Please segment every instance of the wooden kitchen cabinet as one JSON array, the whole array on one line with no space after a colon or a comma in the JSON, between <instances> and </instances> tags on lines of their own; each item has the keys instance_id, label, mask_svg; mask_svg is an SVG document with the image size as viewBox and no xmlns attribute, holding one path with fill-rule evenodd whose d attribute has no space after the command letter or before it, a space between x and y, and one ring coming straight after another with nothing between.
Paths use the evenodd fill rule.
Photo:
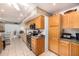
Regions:
<instances>
[{"instance_id":1,"label":"wooden kitchen cabinet","mask_svg":"<svg viewBox=\"0 0 79 59\"><path fill-rule=\"evenodd\" d=\"M48 39L49 37L48 46L49 50L55 52L57 54L58 54L58 50L59 40L60 34L59 36L60 33L58 27L51 27L50 29L49 27L49 32Z\"/></svg>"},{"instance_id":2,"label":"wooden kitchen cabinet","mask_svg":"<svg viewBox=\"0 0 79 59\"><path fill-rule=\"evenodd\" d=\"M79 11L75 12L72 14L73 20L73 25L72 23L73 28L79 28L79 12L77 12Z\"/></svg>"},{"instance_id":3,"label":"wooden kitchen cabinet","mask_svg":"<svg viewBox=\"0 0 79 59\"><path fill-rule=\"evenodd\" d=\"M72 42L71 45L71 56L79 56L79 44L75 43Z\"/></svg>"},{"instance_id":4,"label":"wooden kitchen cabinet","mask_svg":"<svg viewBox=\"0 0 79 59\"><path fill-rule=\"evenodd\" d=\"M49 45L49 50L57 54L58 54L58 48L59 40L56 40L56 37L55 39L51 39L49 43L50 47Z\"/></svg>"},{"instance_id":5,"label":"wooden kitchen cabinet","mask_svg":"<svg viewBox=\"0 0 79 59\"><path fill-rule=\"evenodd\" d=\"M29 28L31 24L35 24L36 26L36 28L40 29L44 29L44 16L42 15L39 16L31 20L26 23L27 27L28 28Z\"/></svg>"},{"instance_id":6,"label":"wooden kitchen cabinet","mask_svg":"<svg viewBox=\"0 0 79 59\"><path fill-rule=\"evenodd\" d=\"M48 22L49 26L48 33L48 49L53 52L57 54L58 54L59 41L60 37L60 31L61 19L61 15L57 14L59 15L54 15L49 17L49 21Z\"/></svg>"},{"instance_id":7,"label":"wooden kitchen cabinet","mask_svg":"<svg viewBox=\"0 0 79 59\"><path fill-rule=\"evenodd\" d=\"M0 23L0 32L4 32L5 31L5 27L4 29L5 25L2 23Z\"/></svg>"},{"instance_id":8,"label":"wooden kitchen cabinet","mask_svg":"<svg viewBox=\"0 0 79 59\"><path fill-rule=\"evenodd\" d=\"M2 37L0 35L0 54L2 52L3 46Z\"/></svg>"},{"instance_id":9,"label":"wooden kitchen cabinet","mask_svg":"<svg viewBox=\"0 0 79 59\"><path fill-rule=\"evenodd\" d=\"M3 40L2 42L3 39L1 35L0 38L0 48L3 48Z\"/></svg>"},{"instance_id":10,"label":"wooden kitchen cabinet","mask_svg":"<svg viewBox=\"0 0 79 59\"><path fill-rule=\"evenodd\" d=\"M61 41L60 39L59 46L59 55L62 56L69 56L70 54L70 42L69 41L65 41L62 39Z\"/></svg>"},{"instance_id":11,"label":"wooden kitchen cabinet","mask_svg":"<svg viewBox=\"0 0 79 59\"><path fill-rule=\"evenodd\" d=\"M70 28L71 26L69 20L69 15L67 14L65 15L63 15L63 23L62 21L63 25L63 28Z\"/></svg>"},{"instance_id":12,"label":"wooden kitchen cabinet","mask_svg":"<svg viewBox=\"0 0 79 59\"><path fill-rule=\"evenodd\" d=\"M0 49L3 49L3 43L4 42L0 41Z\"/></svg>"},{"instance_id":13,"label":"wooden kitchen cabinet","mask_svg":"<svg viewBox=\"0 0 79 59\"><path fill-rule=\"evenodd\" d=\"M63 27L64 28L79 28L79 12L77 10L76 12L72 12L70 13L64 14L62 18L64 19L62 19Z\"/></svg>"},{"instance_id":14,"label":"wooden kitchen cabinet","mask_svg":"<svg viewBox=\"0 0 79 59\"><path fill-rule=\"evenodd\" d=\"M56 26L60 25L60 20L58 19L61 19L61 15L57 14L59 15L54 15L49 17L49 27Z\"/></svg>"},{"instance_id":15,"label":"wooden kitchen cabinet","mask_svg":"<svg viewBox=\"0 0 79 59\"><path fill-rule=\"evenodd\" d=\"M40 15L42 16L39 16L33 20L35 20L34 24L35 23L36 24L36 28L43 29L44 29L44 16Z\"/></svg>"},{"instance_id":16,"label":"wooden kitchen cabinet","mask_svg":"<svg viewBox=\"0 0 79 59\"><path fill-rule=\"evenodd\" d=\"M34 55L38 55L37 56L44 52L45 48L45 44L44 37L38 37L40 38L35 39L37 38L33 38L31 42L32 42L32 46L31 44L32 47L32 51L36 54Z\"/></svg>"},{"instance_id":17,"label":"wooden kitchen cabinet","mask_svg":"<svg viewBox=\"0 0 79 59\"><path fill-rule=\"evenodd\" d=\"M50 27L49 30L49 35L48 36L52 38L52 37L55 38L59 38L60 36L60 31L58 27Z\"/></svg>"},{"instance_id":18,"label":"wooden kitchen cabinet","mask_svg":"<svg viewBox=\"0 0 79 59\"><path fill-rule=\"evenodd\" d=\"M76 40L72 41L71 40L69 41L68 39L64 40L66 39L62 40L64 39L60 40L59 45L59 55L62 56L79 56L79 43L73 42Z\"/></svg>"}]
</instances>

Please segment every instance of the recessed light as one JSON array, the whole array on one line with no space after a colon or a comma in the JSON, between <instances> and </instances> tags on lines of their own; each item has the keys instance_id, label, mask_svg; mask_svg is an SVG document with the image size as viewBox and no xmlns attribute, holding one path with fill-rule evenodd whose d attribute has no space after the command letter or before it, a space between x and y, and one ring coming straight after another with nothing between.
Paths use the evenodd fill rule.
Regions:
<instances>
[{"instance_id":1,"label":"recessed light","mask_svg":"<svg viewBox=\"0 0 79 59\"><path fill-rule=\"evenodd\" d=\"M20 16L22 17L23 15L21 12Z\"/></svg>"},{"instance_id":2,"label":"recessed light","mask_svg":"<svg viewBox=\"0 0 79 59\"><path fill-rule=\"evenodd\" d=\"M4 12L6 10L2 9L1 8L1 12Z\"/></svg>"},{"instance_id":3,"label":"recessed light","mask_svg":"<svg viewBox=\"0 0 79 59\"><path fill-rule=\"evenodd\" d=\"M57 3L53 3L53 6L57 5L55 4Z\"/></svg>"},{"instance_id":4,"label":"recessed light","mask_svg":"<svg viewBox=\"0 0 79 59\"><path fill-rule=\"evenodd\" d=\"M17 19L19 20L21 18L18 17Z\"/></svg>"},{"instance_id":5,"label":"recessed light","mask_svg":"<svg viewBox=\"0 0 79 59\"><path fill-rule=\"evenodd\" d=\"M0 19L2 19L1 17Z\"/></svg>"}]
</instances>

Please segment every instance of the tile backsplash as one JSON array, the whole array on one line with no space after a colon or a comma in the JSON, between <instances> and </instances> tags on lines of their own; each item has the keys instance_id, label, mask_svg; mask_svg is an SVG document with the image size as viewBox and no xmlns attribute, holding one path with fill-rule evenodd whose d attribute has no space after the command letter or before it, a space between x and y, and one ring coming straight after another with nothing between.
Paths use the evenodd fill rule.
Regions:
<instances>
[{"instance_id":1,"label":"tile backsplash","mask_svg":"<svg viewBox=\"0 0 79 59\"><path fill-rule=\"evenodd\" d=\"M64 29L64 33L71 33L72 35L73 36L77 36L74 34L79 33L79 29Z\"/></svg>"}]
</instances>

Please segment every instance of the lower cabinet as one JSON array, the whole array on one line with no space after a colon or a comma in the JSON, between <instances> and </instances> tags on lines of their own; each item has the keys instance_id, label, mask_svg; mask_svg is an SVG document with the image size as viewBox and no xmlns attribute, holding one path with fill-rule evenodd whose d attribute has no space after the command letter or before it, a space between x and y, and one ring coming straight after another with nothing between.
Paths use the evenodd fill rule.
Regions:
<instances>
[{"instance_id":1,"label":"lower cabinet","mask_svg":"<svg viewBox=\"0 0 79 59\"><path fill-rule=\"evenodd\" d=\"M49 47L50 45L49 50L50 50L56 53L57 55L58 53L58 45L59 41L55 39L51 39L50 42L50 43Z\"/></svg>"},{"instance_id":2,"label":"lower cabinet","mask_svg":"<svg viewBox=\"0 0 79 59\"><path fill-rule=\"evenodd\" d=\"M59 55L64 56L69 56L70 54L70 42L68 41L60 40L59 45Z\"/></svg>"},{"instance_id":3,"label":"lower cabinet","mask_svg":"<svg viewBox=\"0 0 79 59\"><path fill-rule=\"evenodd\" d=\"M73 43L71 43L71 56L79 56L79 44Z\"/></svg>"},{"instance_id":4,"label":"lower cabinet","mask_svg":"<svg viewBox=\"0 0 79 59\"><path fill-rule=\"evenodd\" d=\"M2 51L3 47L3 43L1 37L0 39L0 54Z\"/></svg>"},{"instance_id":5,"label":"lower cabinet","mask_svg":"<svg viewBox=\"0 0 79 59\"><path fill-rule=\"evenodd\" d=\"M0 41L0 49L4 48L3 47L3 43L4 42Z\"/></svg>"},{"instance_id":6,"label":"lower cabinet","mask_svg":"<svg viewBox=\"0 0 79 59\"><path fill-rule=\"evenodd\" d=\"M79 56L79 43L76 43L75 41L75 43L71 41L66 40L68 41L62 40L60 40L59 45L59 55L62 56Z\"/></svg>"},{"instance_id":7,"label":"lower cabinet","mask_svg":"<svg viewBox=\"0 0 79 59\"><path fill-rule=\"evenodd\" d=\"M57 39L51 38L51 39L49 39L49 43L48 43L49 45L48 47L50 51L51 51L57 54L57 55L60 55L60 56L79 56L79 43L78 42L74 42L73 40L70 40L70 39L59 39L59 40L56 40ZM75 39L74 40L75 40Z\"/></svg>"},{"instance_id":8,"label":"lower cabinet","mask_svg":"<svg viewBox=\"0 0 79 59\"><path fill-rule=\"evenodd\" d=\"M32 51L36 54L34 55L38 55L37 56L44 52L45 48L45 41L43 37L38 37L40 38L35 39L37 38L33 38L31 42L32 42L32 46L31 44L32 47Z\"/></svg>"}]
</instances>

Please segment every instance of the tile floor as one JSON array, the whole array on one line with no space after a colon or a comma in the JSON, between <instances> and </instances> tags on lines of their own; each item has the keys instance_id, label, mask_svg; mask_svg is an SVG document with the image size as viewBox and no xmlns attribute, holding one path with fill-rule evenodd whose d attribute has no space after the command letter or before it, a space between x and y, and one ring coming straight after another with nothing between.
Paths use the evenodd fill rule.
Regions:
<instances>
[{"instance_id":1,"label":"tile floor","mask_svg":"<svg viewBox=\"0 0 79 59\"><path fill-rule=\"evenodd\" d=\"M27 48L26 44L20 39L12 39L10 43L10 45L8 45L5 49L5 51L4 49L0 55L1 56L35 56L35 54ZM49 51L47 51L43 53L39 56L57 56L57 55Z\"/></svg>"}]
</instances>

